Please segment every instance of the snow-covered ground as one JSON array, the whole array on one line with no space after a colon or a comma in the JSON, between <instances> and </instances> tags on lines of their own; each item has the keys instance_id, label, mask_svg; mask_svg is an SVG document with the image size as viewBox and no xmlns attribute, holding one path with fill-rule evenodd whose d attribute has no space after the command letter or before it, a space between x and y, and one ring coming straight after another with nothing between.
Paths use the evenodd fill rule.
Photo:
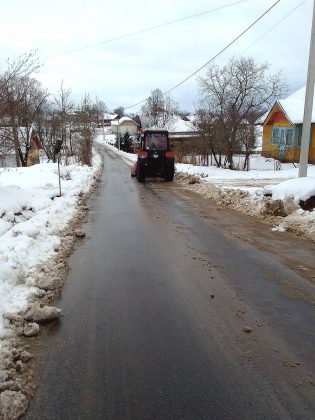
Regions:
<instances>
[{"instance_id":1,"label":"snow-covered ground","mask_svg":"<svg viewBox=\"0 0 315 420\"><path fill-rule=\"evenodd\" d=\"M31 356L23 356L14 346L17 328L13 328L14 321L22 321L16 313L25 310L32 301L33 296L41 297L50 291L47 282L57 278L56 273L62 267L62 262L55 261L61 248L71 241L69 237L65 237L62 233L69 223L76 218L80 210L79 205L81 199L91 188L95 183L102 163L100 155L95 152L93 156L93 167L74 165L60 166L61 182L61 197L59 187L58 165L53 163L45 163L26 168L12 168L0 169L0 419L4 412L10 419L10 405L14 400L17 405L17 412L22 411L26 403L25 393L21 393L21 377L17 383L12 375L12 366L13 360L22 366L24 361ZM32 329L36 332L37 325L33 323L26 325L24 319L20 331L27 335ZM61 313L55 311L56 317Z\"/></svg>"},{"instance_id":2,"label":"snow-covered ground","mask_svg":"<svg viewBox=\"0 0 315 420\"><path fill-rule=\"evenodd\" d=\"M298 165L289 164L281 164L280 169L274 170L277 166L273 159L265 159L260 156L252 156L250 165L251 171L239 171L220 168L213 166L195 166L188 164L176 164L176 181L185 187L217 201L219 205L232 207L247 214L255 216L271 224L271 229L280 231L292 230L315 240L315 210L303 210L300 205L300 200L305 201L315 195L315 165L308 165L308 176L304 178L298 178ZM108 144L107 135L96 138L99 143L105 144L117 153L121 155L124 160L130 164L136 160L136 156L120 151Z\"/></svg>"},{"instance_id":3,"label":"snow-covered ground","mask_svg":"<svg viewBox=\"0 0 315 420\"><path fill-rule=\"evenodd\" d=\"M0 169L0 297L0 314L7 312L15 312L25 306L28 298L35 290L32 275L32 269L39 264L43 264L58 248L61 240L58 234L67 224L76 212L76 203L80 193L87 192L93 179L94 172L100 164L100 156L94 156L95 166L91 167L72 165L65 167L61 166L61 197L59 197L59 181L57 164L51 163L41 164L26 168L20 168ZM0 337L7 334L6 323L0 315Z\"/></svg>"}]
</instances>

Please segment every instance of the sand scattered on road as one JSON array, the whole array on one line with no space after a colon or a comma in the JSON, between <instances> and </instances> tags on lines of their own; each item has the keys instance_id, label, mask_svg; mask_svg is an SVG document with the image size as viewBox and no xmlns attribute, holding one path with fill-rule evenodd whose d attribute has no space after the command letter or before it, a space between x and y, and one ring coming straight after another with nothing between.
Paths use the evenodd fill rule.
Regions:
<instances>
[{"instance_id":1,"label":"sand scattered on road","mask_svg":"<svg viewBox=\"0 0 315 420\"><path fill-rule=\"evenodd\" d=\"M274 200L270 197L254 194L244 190L231 188L220 188L201 179L198 179L199 182L195 182L195 176L190 175L183 173L176 173L175 178L176 182L184 188L188 189L197 193L208 199L213 200L218 206L229 207L246 214L255 217L272 226L271 229L279 231L294 231L299 235L307 237L315 241L315 223L314 212L305 211L290 199L282 200Z\"/></svg>"}]
</instances>

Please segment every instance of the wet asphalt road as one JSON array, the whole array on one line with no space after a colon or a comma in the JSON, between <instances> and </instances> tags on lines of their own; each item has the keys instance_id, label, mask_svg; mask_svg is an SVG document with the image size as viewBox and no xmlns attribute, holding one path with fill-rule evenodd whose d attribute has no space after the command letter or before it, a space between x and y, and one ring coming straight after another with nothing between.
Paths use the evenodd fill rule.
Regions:
<instances>
[{"instance_id":1,"label":"wet asphalt road","mask_svg":"<svg viewBox=\"0 0 315 420\"><path fill-rule=\"evenodd\" d=\"M315 419L315 322L314 299L315 248L313 243L290 235L271 232L268 227L251 218L226 209L217 208L214 204L176 185L153 180L143 185L130 178L128 166L114 155L105 153L103 180L99 190L89 202L90 211L84 226L87 235L70 259L70 271L60 298L55 304L63 310L63 319L44 328L34 349L37 362L36 381L39 388L25 419L286 419ZM252 328L252 333L244 333L243 328L248 325Z\"/></svg>"}]
</instances>

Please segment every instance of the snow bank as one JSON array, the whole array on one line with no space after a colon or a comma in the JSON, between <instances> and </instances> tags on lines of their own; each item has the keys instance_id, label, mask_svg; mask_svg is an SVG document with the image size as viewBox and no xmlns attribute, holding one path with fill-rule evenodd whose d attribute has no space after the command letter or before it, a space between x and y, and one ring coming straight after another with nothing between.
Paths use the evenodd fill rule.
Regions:
<instances>
[{"instance_id":1,"label":"snow bank","mask_svg":"<svg viewBox=\"0 0 315 420\"><path fill-rule=\"evenodd\" d=\"M137 160L137 155L135 154L128 153L117 149L114 145L116 141L116 137L118 137L114 134L107 134L103 135L101 134L96 137L95 141L99 144L105 146L110 150L119 155L130 165Z\"/></svg>"},{"instance_id":2,"label":"snow bank","mask_svg":"<svg viewBox=\"0 0 315 420\"><path fill-rule=\"evenodd\" d=\"M0 169L0 309L0 338L10 334L9 321L3 318L3 314L19 311L26 308L29 297L38 291L32 272L37 265L43 264L58 250L61 240L58 235L77 211L76 204L81 194L88 191L101 164L100 155L94 154L94 167L72 165L61 168L61 188L62 194L59 198L59 180L57 164L51 163L41 164L26 168L20 168Z\"/></svg>"},{"instance_id":3,"label":"snow bank","mask_svg":"<svg viewBox=\"0 0 315 420\"><path fill-rule=\"evenodd\" d=\"M293 166L292 164L281 164L281 170L274 170L274 164L272 159L259 158L260 164L256 165L257 157L253 157L251 160L251 170L247 171L231 170L230 169L218 168L214 166L196 166L189 164L176 163L176 171L199 176L205 179L206 182L210 182L219 181L220 185L224 181L234 180L246 181L261 180L265 182L265 186L268 182L268 180L274 180L279 182L288 179L297 178L298 174L298 168ZM309 165L308 172L309 170L309 176L315 177L315 168L313 165ZM259 167L264 167L260 171Z\"/></svg>"},{"instance_id":4,"label":"snow bank","mask_svg":"<svg viewBox=\"0 0 315 420\"><path fill-rule=\"evenodd\" d=\"M52 163L39 164L29 168L0 169L0 418L9 419L18 418L25 413L29 400L34 394L35 387L33 383L34 372L31 354L25 351L26 345L17 340L17 336L33 337L39 333L40 329L39 323L58 318L61 314L60 309L44 305L52 300L61 286L66 272L66 260L71 252L75 238L74 232L81 222L87 208L84 205L84 195L95 185L102 163L100 155L93 153L93 167L74 165L60 168L61 178L61 195L60 197L58 166Z\"/></svg>"},{"instance_id":5,"label":"snow bank","mask_svg":"<svg viewBox=\"0 0 315 420\"><path fill-rule=\"evenodd\" d=\"M266 186L263 190L263 195L270 194L274 200L280 200L291 199L298 204L302 200L304 201L315 195L315 177L306 177L304 178L300 178L288 180L280 183L276 185Z\"/></svg>"},{"instance_id":6,"label":"snow bank","mask_svg":"<svg viewBox=\"0 0 315 420\"><path fill-rule=\"evenodd\" d=\"M262 178L257 179L257 174L252 174L252 171L246 172L246 176L241 180L237 171L233 171L225 177L225 172L222 172L222 177L205 178L198 174L198 169L191 170L187 167L185 172L177 172L176 179L181 185L215 201L220 206L230 207L247 214L258 218L269 224L273 225L272 231L282 232L289 230L297 232L300 234L308 237L315 241L315 213L314 206L315 202L314 198L315 194L315 176L311 176L304 178L298 178L281 181L282 176L281 171L275 171L272 175L268 173L268 178ZM314 168L310 167L309 173L314 174ZM278 173L278 179L274 176ZM309 205L305 207L307 200ZM274 184L268 185L270 182ZM231 176L235 174L234 178Z\"/></svg>"}]
</instances>

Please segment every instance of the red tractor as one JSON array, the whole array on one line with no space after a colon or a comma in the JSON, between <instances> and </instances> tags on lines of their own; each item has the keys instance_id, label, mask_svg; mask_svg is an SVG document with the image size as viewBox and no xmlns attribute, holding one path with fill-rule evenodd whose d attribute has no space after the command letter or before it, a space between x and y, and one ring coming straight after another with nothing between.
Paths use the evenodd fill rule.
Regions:
<instances>
[{"instance_id":1,"label":"red tractor","mask_svg":"<svg viewBox=\"0 0 315 420\"><path fill-rule=\"evenodd\" d=\"M137 162L133 166L130 175L136 177L139 182L145 182L146 177L159 177L164 178L165 181L173 181L175 169L175 153L174 149L170 147L168 134L168 130L157 130L145 129L143 133L139 136L140 144L137 153Z\"/></svg>"}]
</instances>

